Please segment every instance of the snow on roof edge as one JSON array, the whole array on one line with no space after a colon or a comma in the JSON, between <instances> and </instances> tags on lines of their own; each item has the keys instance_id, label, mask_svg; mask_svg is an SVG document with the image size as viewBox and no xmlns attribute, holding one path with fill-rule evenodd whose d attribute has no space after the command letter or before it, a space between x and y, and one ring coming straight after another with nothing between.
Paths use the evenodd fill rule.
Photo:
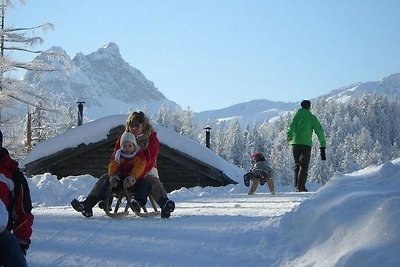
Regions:
<instances>
[{"instance_id":1,"label":"snow on roof edge","mask_svg":"<svg viewBox=\"0 0 400 267\"><path fill-rule=\"evenodd\" d=\"M74 148L81 144L88 144L100 141L106 139L109 132L112 128L125 124L126 115L113 115L90 122L74 128L54 137L42 141L35 145L32 150L27 156L21 165L25 166L27 164L39 159L53 154L68 148Z\"/></svg>"},{"instance_id":2,"label":"snow on roof edge","mask_svg":"<svg viewBox=\"0 0 400 267\"><path fill-rule=\"evenodd\" d=\"M34 146L32 150L21 164L22 167L32 162L45 157L51 155L68 148L74 148L82 144L96 143L107 138L109 131L114 128L125 124L127 115L112 115L82 125L69 130L64 133L49 139L42 141ZM244 172L238 167L227 162L211 150L195 141L157 124L152 122L154 128L161 143L166 145L171 148L175 149L212 166L222 171L231 179L235 181L242 177Z\"/></svg>"}]
</instances>

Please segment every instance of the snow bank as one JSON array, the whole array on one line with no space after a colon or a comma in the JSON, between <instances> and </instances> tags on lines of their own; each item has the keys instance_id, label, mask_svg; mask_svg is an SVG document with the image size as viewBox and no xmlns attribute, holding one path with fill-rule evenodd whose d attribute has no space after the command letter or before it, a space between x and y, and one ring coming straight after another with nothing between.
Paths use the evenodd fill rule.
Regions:
<instances>
[{"instance_id":1,"label":"snow bank","mask_svg":"<svg viewBox=\"0 0 400 267\"><path fill-rule=\"evenodd\" d=\"M372 167L350 174L336 173L330 181L316 192L303 193L281 192L292 188L280 188L275 196L266 193L266 187L261 187L255 196L248 196L242 184L216 188L183 188L170 193L170 198L176 201L177 208L169 220L154 218L145 221L135 216L120 220L111 219L95 206L93 218L85 219L70 207L69 202L74 198L87 195L97 179L90 176L67 177L59 181L51 174L38 175L29 180L34 207L35 219L33 241L27 257L29 266L92 266L105 264L109 266L291 266L386 266L391 267L400 266L399 250L400 246L400 233L398 229L400 218L400 159L376 167ZM102 243L101 249L92 249ZM121 238L127 242L121 244Z\"/></svg>"},{"instance_id":2,"label":"snow bank","mask_svg":"<svg viewBox=\"0 0 400 267\"><path fill-rule=\"evenodd\" d=\"M278 249L273 253L279 265L290 266L361 266L400 266L400 260L397 256L400 245L400 232L397 225L400 220L400 167L399 160L374 168L370 168L354 173L346 175L336 173L334 177L312 197L304 201L293 211L283 216L278 227L274 233L274 237L280 237L277 242L270 240Z\"/></svg>"}]
</instances>

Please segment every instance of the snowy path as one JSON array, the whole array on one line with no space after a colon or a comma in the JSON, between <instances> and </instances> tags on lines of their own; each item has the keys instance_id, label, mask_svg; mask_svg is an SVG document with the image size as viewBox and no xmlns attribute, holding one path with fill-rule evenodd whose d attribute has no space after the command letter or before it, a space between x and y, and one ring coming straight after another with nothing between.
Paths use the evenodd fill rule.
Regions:
<instances>
[{"instance_id":1,"label":"snowy path","mask_svg":"<svg viewBox=\"0 0 400 267\"><path fill-rule=\"evenodd\" d=\"M244 194L231 195L227 198L215 197L217 198L210 197L198 200L198 199L176 204L178 205L177 212L173 214L176 216L186 216L195 213L195 215L201 215L240 216L256 217L261 216L278 216L292 209L304 199L308 195L304 194L286 193L282 193L274 196L267 194L258 194L251 196Z\"/></svg>"},{"instance_id":2,"label":"snowy path","mask_svg":"<svg viewBox=\"0 0 400 267\"><path fill-rule=\"evenodd\" d=\"M273 227L282 214L291 210L312 193L281 193L274 196L267 194L259 194L251 196L242 193L222 196L208 196L176 201L176 210L168 221L157 218L142 219L133 215L119 219L110 219L98 208L94 208L94 217L86 219L68 206L34 208L35 219L33 241L27 257L29 266L189 266L266 266L264 252L253 248L259 245L253 241L263 242L262 234L268 227Z\"/></svg>"}]
</instances>

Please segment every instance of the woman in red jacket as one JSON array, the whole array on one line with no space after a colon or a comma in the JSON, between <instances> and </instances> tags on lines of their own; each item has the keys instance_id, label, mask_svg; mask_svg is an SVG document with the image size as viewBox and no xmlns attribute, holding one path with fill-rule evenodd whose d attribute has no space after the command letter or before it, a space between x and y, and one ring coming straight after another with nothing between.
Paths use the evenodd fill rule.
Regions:
<instances>
[{"instance_id":1,"label":"woman in red jacket","mask_svg":"<svg viewBox=\"0 0 400 267\"><path fill-rule=\"evenodd\" d=\"M141 150L140 152L144 154L145 162L145 166L142 174L137 177L132 177L135 179L130 183L135 185L135 199L132 201L136 201L139 203L132 203L134 207L138 205L143 206L147 203L147 198L150 194L161 209L161 218L169 218L171 213L175 208L175 203L171 200L168 199L166 191L159 178L157 167L157 159L159 151L159 141L156 133L150 123L149 119L145 116L143 112L133 112L128 117L126 124L126 132L132 133L136 138L137 144ZM77 212L81 212L85 217L92 217L92 207L101 200L104 200L104 188L109 186L108 177L103 177L103 179L99 179L92 190L84 201L80 202L73 200L71 204ZM115 145L111 158L112 160L117 150L120 149L120 139L117 139Z\"/></svg>"},{"instance_id":2,"label":"woman in red jacket","mask_svg":"<svg viewBox=\"0 0 400 267\"><path fill-rule=\"evenodd\" d=\"M136 138L137 144L144 152L146 163L143 173L140 177L137 177L137 182L135 185L135 199L141 199L143 203L139 203L140 205L144 205L147 200L147 196L150 194L161 208L161 218L169 218L171 213L175 208L175 203L171 200L169 200L165 189L159 178L157 167L157 159L159 152L159 141L156 133L149 120L142 111L139 112L134 112L129 115L126 124L126 132L131 132ZM120 140L117 140L114 148L114 152L120 148Z\"/></svg>"}]
</instances>

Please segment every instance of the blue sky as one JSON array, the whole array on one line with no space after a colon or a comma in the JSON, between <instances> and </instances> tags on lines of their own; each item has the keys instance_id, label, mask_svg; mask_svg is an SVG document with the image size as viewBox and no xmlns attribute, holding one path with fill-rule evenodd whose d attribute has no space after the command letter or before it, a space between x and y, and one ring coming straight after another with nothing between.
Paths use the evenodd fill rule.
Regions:
<instances>
[{"instance_id":1,"label":"blue sky","mask_svg":"<svg viewBox=\"0 0 400 267\"><path fill-rule=\"evenodd\" d=\"M400 71L400 1L390 0L285 1L251 0L148 0L144 1L130 0L107 1L95 0L43 0L39 1L27 0L25 6L16 1L13 8L7 10L5 25L11 27L33 26L46 22L54 23L55 29L44 34L36 31L46 41L38 49L44 50L54 46L61 46L72 59L79 52L86 54L92 53L106 43L113 42L119 46L122 57L132 66L140 70L167 97L185 108L189 107L196 112L221 108L255 99L266 99L276 101L298 101L328 93L332 90L356 82L378 80L390 74Z\"/></svg>"}]
</instances>

